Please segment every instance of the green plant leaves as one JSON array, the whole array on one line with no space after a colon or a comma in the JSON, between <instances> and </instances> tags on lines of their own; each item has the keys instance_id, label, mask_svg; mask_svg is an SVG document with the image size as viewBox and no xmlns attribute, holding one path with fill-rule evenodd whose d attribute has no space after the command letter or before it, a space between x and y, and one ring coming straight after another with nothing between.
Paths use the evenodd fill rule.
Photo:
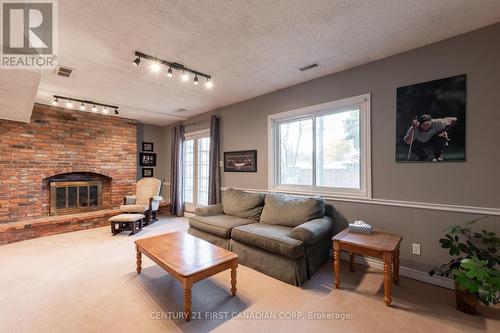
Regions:
<instances>
[{"instance_id":1,"label":"green plant leaves","mask_svg":"<svg viewBox=\"0 0 500 333\"><path fill-rule=\"evenodd\" d=\"M481 217L465 224L465 226L450 226L446 231L444 238L439 239L440 246L448 251L451 256L456 256L450 262L433 268L429 273L430 275L451 276L462 290L466 290L478 296L481 301L486 305L499 303L500 291L500 273L497 268L500 263L500 257L496 253L500 252L500 238L495 233L484 230L472 233L472 226L477 222L487 217Z\"/></svg>"},{"instance_id":2,"label":"green plant leaves","mask_svg":"<svg viewBox=\"0 0 500 333\"><path fill-rule=\"evenodd\" d=\"M439 240L440 243L442 248L449 248L453 246L453 241L448 239L443 238Z\"/></svg>"}]
</instances>

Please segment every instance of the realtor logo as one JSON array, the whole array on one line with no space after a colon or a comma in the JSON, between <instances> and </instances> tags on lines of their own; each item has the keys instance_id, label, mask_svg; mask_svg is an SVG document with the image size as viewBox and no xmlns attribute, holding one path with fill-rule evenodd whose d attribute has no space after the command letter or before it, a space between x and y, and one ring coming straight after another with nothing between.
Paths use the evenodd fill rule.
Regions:
<instances>
[{"instance_id":1,"label":"realtor logo","mask_svg":"<svg viewBox=\"0 0 500 333\"><path fill-rule=\"evenodd\" d=\"M5 0L1 2L2 31L1 35L2 39L2 52L1 67L14 68L39 69L55 67L57 58L56 52L57 48L57 2L54 0L27 0L23 1Z\"/></svg>"}]
</instances>

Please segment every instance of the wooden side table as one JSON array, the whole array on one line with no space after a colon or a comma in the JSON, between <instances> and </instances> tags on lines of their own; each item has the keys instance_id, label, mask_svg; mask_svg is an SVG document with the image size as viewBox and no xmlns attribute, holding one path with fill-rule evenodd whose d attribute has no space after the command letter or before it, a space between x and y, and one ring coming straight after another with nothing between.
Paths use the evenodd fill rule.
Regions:
<instances>
[{"instance_id":1,"label":"wooden side table","mask_svg":"<svg viewBox=\"0 0 500 333\"><path fill-rule=\"evenodd\" d=\"M374 232L371 234L353 233L347 228L333 237L334 262L333 267L335 279L335 287L340 289L340 251L348 251L350 258L350 270L353 271L354 265L355 254L365 255L382 259L384 263L384 298L386 305L390 305L392 298L392 282L399 284L399 267L400 245L403 236L381 232Z\"/></svg>"}]
</instances>

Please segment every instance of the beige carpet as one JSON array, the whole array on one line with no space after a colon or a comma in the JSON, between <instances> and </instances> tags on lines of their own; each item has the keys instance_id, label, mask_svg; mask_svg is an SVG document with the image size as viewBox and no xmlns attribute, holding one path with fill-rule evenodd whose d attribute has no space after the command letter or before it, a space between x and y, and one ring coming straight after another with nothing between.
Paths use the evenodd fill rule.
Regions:
<instances>
[{"instance_id":1,"label":"beige carpet","mask_svg":"<svg viewBox=\"0 0 500 333\"><path fill-rule=\"evenodd\" d=\"M175 319L183 305L183 291L175 280L145 257L141 276L135 273L135 252L133 243L135 239L175 230L187 230L185 218L164 218L137 235L130 237L125 233L112 237L109 228L93 229L0 246L0 332L247 332L466 332L500 332L500 309L481 307L481 315L473 317L454 310L453 292L405 278L393 290L393 306L385 307L383 300L382 272L356 265L356 272L350 274L345 266L342 274L343 290L332 290L331 263L327 264L302 289L291 286L240 265L238 269L238 293L236 297L230 297L230 275L228 271L196 284L193 289L193 310L196 318L189 323ZM334 317L329 319L307 319L311 315Z\"/></svg>"}]
</instances>

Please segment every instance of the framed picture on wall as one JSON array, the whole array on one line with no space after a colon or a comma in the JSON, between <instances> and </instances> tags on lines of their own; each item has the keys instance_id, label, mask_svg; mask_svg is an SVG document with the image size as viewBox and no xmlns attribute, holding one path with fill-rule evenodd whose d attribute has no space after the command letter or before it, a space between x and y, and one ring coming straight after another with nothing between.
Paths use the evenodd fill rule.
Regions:
<instances>
[{"instance_id":1,"label":"framed picture on wall","mask_svg":"<svg viewBox=\"0 0 500 333\"><path fill-rule=\"evenodd\" d=\"M257 150L247 150L243 151L224 152L224 172L257 172Z\"/></svg>"},{"instance_id":2,"label":"framed picture on wall","mask_svg":"<svg viewBox=\"0 0 500 333\"><path fill-rule=\"evenodd\" d=\"M142 168L142 177L153 177L154 175L153 168Z\"/></svg>"},{"instance_id":3,"label":"framed picture on wall","mask_svg":"<svg viewBox=\"0 0 500 333\"><path fill-rule=\"evenodd\" d=\"M466 138L465 134L466 122L466 74L441 79L397 88L396 139L396 162L442 162L465 161L465 152Z\"/></svg>"},{"instance_id":4,"label":"framed picture on wall","mask_svg":"<svg viewBox=\"0 0 500 333\"><path fill-rule=\"evenodd\" d=\"M140 166L156 166L156 153L140 153Z\"/></svg>"},{"instance_id":5,"label":"framed picture on wall","mask_svg":"<svg viewBox=\"0 0 500 333\"><path fill-rule=\"evenodd\" d=\"M153 152L154 150L154 143L152 142L142 142L142 151L149 152Z\"/></svg>"}]
</instances>

